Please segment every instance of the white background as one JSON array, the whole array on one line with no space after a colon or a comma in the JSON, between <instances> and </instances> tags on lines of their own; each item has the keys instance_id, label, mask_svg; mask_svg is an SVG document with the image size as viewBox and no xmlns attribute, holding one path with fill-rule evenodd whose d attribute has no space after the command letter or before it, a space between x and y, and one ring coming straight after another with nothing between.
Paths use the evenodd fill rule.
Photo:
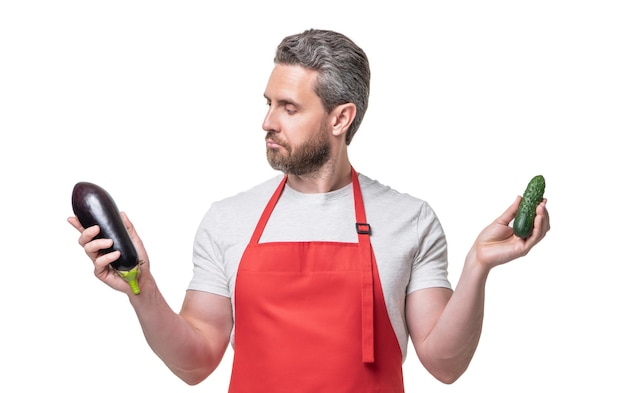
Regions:
<instances>
[{"instance_id":1,"label":"white background","mask_svg":"<svg viewBox=\"0 0 626 393\"><path fill-rule=\"evenodd\" d=\"M191 274L191 247L195 229L210 203L276 175L266 164L261 124L266 108L262 95L272 64L274 48L283 37L312 27L339 30L354 39L369 55L372 71L371 106L350 149L353 166L375 179L429 201L438 213L449 238L451 280L456 283L466 253L478 232L507 208L535 174L544 174L553 230L528 256L493 271L489 278L483 339L466 375L449 387L428 376L411 351L405 365L406 391L451 392L484 391L624 391L624 240L624 142L626 98L626 15L620 1L458 1L416 2L384 1L372 6L362 1L293 2L270 0L213 4L203 1L3 1L0 6L0 225L1 259L0 390L7 393L56 390L97 392L130 391L226 392L232 353L230 349L218 371L196 387L189 387L175 377L148 348L127 299L94 279L90 262L77 244L78 233L67 224L72 186L78 181L92 181L106 188L135 223L150 254L154 273L170 305L178 311Z\"/></svg>"}]
</instances>

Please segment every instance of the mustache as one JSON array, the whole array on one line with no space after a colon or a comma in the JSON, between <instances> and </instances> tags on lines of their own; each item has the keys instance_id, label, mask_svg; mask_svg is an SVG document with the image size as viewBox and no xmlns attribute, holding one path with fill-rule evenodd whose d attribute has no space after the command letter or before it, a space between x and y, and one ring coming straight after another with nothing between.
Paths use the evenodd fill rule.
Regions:
<instances>
[{"instance_id":1,"label":"mustache","mask_svg":"<svg viewBox=\"0 0 626 393\"><path fill-rule=\"evenodd\" d=\"M268 131L265 137L265 141L267 141L271 139L273 142L279 145L283 146L283 144L281 140L275 136L277 135L275 131Z\"/></svg>"}]
</instances>

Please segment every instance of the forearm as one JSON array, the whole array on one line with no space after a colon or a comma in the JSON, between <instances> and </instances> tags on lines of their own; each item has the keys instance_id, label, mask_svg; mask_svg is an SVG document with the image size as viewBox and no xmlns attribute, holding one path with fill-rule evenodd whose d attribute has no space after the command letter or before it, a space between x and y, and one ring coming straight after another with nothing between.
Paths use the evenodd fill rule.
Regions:
<instances>
[{"instance_id":1,"label":"forearm","mask_svg":"<svg viewBox=\"0 0 626 393\"><path fill-rule=\"evenodd\" d=\"M484 312L485 286L488 273L467 260L456 289L443 308L432 329L419 344L416 344L416 349L424 366L438 379L445 383L451 383L455 381L464 373L473 357L479 342L482 330Z\"/></svg>"},{"instance_id":2,"label":"forearm","mask_svg":"<svg viewBox=\"0 0 626 393\"><path fill-rule=\"evenodd\" d=\"M217 339L219 336L218 332L207 332L216 334L202 334L199 329L181 315L173 311L167 303L153 280L149 279L142 282L141 294L137 296L131 295L130 301L135 311L147 342L151 348L174 374L187 383L192 385L201 382L217 367L223 355L227 345L228 339Z\"/></svg>"},{"instance_id":3,"label":"forearm","mask_svg":"<svg viewBox=\"0 0 626 393\"><path fill-rule=\"evenodd\" d=\"M550 228L549 219L544 200L537 208L537 216L534 223L535 229L530 237L522 239L514 235L509 223L514 219L521 197L517 197L516 201L499 217L481 232L467 255L461 276L454 293L433 289L425 290L423 294L410 294L407 303L407 319L416 350L425 367L436 377L446 383L452 383L466 370L475 352L481 335L484 315L485 289L488 274L491 269L525 255L542 239Z\"/></svg>"}]
</instances>

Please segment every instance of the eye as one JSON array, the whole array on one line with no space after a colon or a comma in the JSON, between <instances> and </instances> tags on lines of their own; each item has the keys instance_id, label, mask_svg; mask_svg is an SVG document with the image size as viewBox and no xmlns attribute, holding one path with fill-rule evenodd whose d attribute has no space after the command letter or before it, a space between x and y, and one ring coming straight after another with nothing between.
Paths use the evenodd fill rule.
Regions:
<instances>
[{"instance_id":1,"label":"eye","mask_svg":"<svg viewBox=\"0 0 626 393\"><path fill-rule=\"evenodd\" d=\"M296 109L293 105L287 104L284 108L287 113L287 114L292 115L296 113Z\"/></svg>"}]
</instances>

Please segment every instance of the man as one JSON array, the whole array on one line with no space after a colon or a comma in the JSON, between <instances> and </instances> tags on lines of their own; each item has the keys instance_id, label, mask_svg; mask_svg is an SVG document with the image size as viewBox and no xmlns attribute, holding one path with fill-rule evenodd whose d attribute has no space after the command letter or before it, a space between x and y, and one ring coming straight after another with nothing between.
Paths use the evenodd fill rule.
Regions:
<instances>
[{"instance_id":1,"label":"man","mask_svg":"<svg viewBox=\"0 0 626 393\"><path fill-rule=\"evenodd\" d=\"M194 245L194 275L179 313L174 312L163 298L151 273L148 255L127 216L123 217L143 263L139 280L141 294L133 295L127 284L108 265L120 256L117 252L100 254L112 244L108 239L94 239L99 227L82 228L75 217L68 219L81 233L79 241L94 263L96 277L117 290L127 293L151 348L178 377L190 384L200 383L217 367L230 342L235 351L229 392L403 392L402 366L410 337L420 361L431 374L444 383L452 383L466 370L478 344L483 318L485 285L490 269L527 254L549 231L549 221L545 198L538 207L532 235L524 240L515 236L509 226L520 203L520 196L503 214L481 232L468 254L455 291L447 280L447 243L437 216L425 201L397 192L355 171L350 162L347 149L366 112L369 94L369 65L365 53L345 36L331 31L310 30L284 39L277 49L274 66L264 94L269 108L262 127L266 132L267 159L272 167L284 173L242 193L213 204L199 226Z\"/></svg>"}]
</instances>

